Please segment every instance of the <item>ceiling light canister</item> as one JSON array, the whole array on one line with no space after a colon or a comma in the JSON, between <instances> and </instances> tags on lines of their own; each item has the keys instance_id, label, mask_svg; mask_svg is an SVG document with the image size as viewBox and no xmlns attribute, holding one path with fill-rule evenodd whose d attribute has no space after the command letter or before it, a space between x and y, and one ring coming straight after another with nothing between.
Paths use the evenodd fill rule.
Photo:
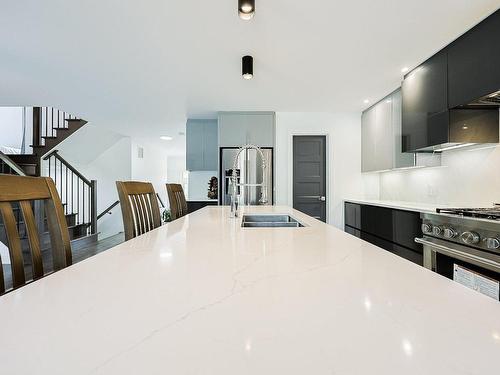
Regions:
<instances>
[{"instance_id":1,"label":"ceiling light canister","mask_svg":"<svg viewBox=\"0 0 500 375\"><path fill-rule=\"evenodd\" d=\"M247 55L242 58L242 74L243 78L248 80L253 78L253 57L248 55Z\"/></svg>"},{"instance_id":2,"label":"ceiling light canister","mask_svg":"<svg viewBox=\"0 0 500 375\"><path fill-rule=\"evenodd\" d=\"M238 0L238 9L239 17L244 20L249 20L253 18L255 11L255 0Z\"/></svg>"}]
</instances>

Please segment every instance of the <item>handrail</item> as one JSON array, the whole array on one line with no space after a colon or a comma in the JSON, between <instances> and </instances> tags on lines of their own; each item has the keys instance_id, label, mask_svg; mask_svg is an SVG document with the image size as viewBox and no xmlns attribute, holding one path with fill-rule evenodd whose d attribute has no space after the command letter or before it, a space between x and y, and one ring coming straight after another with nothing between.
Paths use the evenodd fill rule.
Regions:
<instances>
[{"instance_id":1,"label":"handrail","mask_svg":"<svg viewBox=\"0 0 500 375\"><path fill-rule=\"evenodd\" d=\"M53 150L43 157L43 161L48 161L49 171L48 176L52 177L57 187L57 182L59 181L58 191L65 206L66 213L77 213L77 219L80 224L90 224L90 233L93 234L97 233L97 180L89 180L85 177L64 158L58 154L58 150ZM52 159L54 163L54 168L50 168ZM74 177L76 177L76 189L75 186ZM59 167L56 165L59 160ZM76 212L74 209L76 204Z\"/></svg>"},{"instance_id":2,"label":"handrail","mask_svg":"<svg viewBox=\"0 0 500 375\"><path fill-rule=\"evenodd\" d=\"M67 161L61 156L59 155L58 150L53 150L45 156L44 155L43 160L47 160L51 157L53 156L59 160L61 162L71 171L88 185L90 186L92 183L77 170Z\"/></svg>"},{"instance_id":3,"label":"handrail","mask_svg":"<svg viewBox=\"0 0 500 375\"><path fill-rule=\"evenodd\" d=\"M26 173L11 159L5 154L1 151L0 152L0 159L6 164L15 172L19 175L22 176L26 176Z\"/></svg>"},{"instance_id":4,"label":"handrail","mask_svg":"<svg viewBox=\"0 0 500 375\"><path fill-rule=\"evenodd\" d=\"M97 216L97 220L101 219L104 216L109 213L110 215L111 213L110 211L120 203L118 200L112 204L106 209Z\"/></svg>"},{"instance_id":5,"label":"handrail","mask_svg":"<svg viewBox=\"0 0 500 375\"><path fill-rule=\"evenodd\" d=\"M165 208L165 206L161 198L157 192L156 194L157 198L162 208Z\"/></svg>"}]
</instances>

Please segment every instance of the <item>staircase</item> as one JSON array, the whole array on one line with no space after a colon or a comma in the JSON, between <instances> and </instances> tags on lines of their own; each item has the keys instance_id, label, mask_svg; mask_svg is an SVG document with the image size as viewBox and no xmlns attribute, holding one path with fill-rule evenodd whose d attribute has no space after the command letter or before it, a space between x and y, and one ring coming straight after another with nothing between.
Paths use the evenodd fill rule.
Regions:
<instances>
[{"instance_id":1,"label":"staircase","mask_svg":"<svg viewBox=\"0 0 500 375\"><path fill-rule=\"evenodd\" d=\"M30 146L33 150L32 154L8 154L7 156L24 170L27 176L40 176L41 159L46 154L52 150L59 144L86 124L86 121L63 111L48 107L32 107L32 134L33 142Z\"/></svg>"},{"instance_id":2,"label":"staircase","mask_svg":"<svg viewBox=\"0 0 500 375\"><path fill-rule=\"evenodd\" d=\"M88 179L61 156L55 147L86 124L88 122L62 111L48 107L33 107L27 126L31 125L32 133L31 154L4 154L0 152L0 173L15 174L34 176L47 176L53 179L63 204L73 250L86 246L93 243L97 242L97 214L96 209L97 199L96 181ZM40 239L42 247L50 246L49 238L43 213L38 211L38 222L39 228L43 228ZM23 227L22 215L17 214L18 225Z\"/></svg>"}]
</instances>

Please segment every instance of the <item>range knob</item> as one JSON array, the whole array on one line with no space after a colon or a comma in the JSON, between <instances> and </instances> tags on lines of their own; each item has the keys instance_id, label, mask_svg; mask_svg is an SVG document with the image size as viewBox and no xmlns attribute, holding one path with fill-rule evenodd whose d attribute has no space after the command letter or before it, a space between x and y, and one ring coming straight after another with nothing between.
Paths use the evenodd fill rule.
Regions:
<instances>
[{"instance_id":1,"label":"range knob","mask_svg":"<svg viewBox=\"0 0 500 375\"><path fill-rule=\"evenodd\" d=\"M424 224L426 223L422 224L421 228L423 233L432 233L432 226L429 224Z\"/></svg>"},{"instance_id":2,"label":"range knob","mask_svg":"<svg viewBox=\"0 0 500 375\"><path fill-rule=\"evenodd\" d=\"M467 244L472 245L476 244L479 242L480 238L479 234L475 233L477 232L468 231L463 233L462 232L461 239L462 241Z\"/></svg>"},{"instance_id":3,"label":"range knob","mask_svg":"<svg viewBox=\"0 0 500 375\"><path fill-rule=\"evenodd\" d=\"M444 237L448 239L452 239L456 237L458 234L456 230L452 228L445 228L443 232Z\"/></svg>"},{"instance_id":4,"label":"range knob","mask_svg":"<svg viewBox=\"0 0 500 375\"><path fill-rule=\"evenodd\" d=\"M491 250L495 250L499 248L500 248L500 241L498 238L490 237L484 240L485 243L487 248Z\"/></svg>"},{"instance_id":5,"label":"range knob","mask_svg":"<svg viewBox=\"0 0 500 375\"><path fill-rule=\"evenodd\" d=\"M438 236L442 234L443 232L443 228L440 226L433 226L432 231L434 235Z\"/></svg>"}]
</instances>

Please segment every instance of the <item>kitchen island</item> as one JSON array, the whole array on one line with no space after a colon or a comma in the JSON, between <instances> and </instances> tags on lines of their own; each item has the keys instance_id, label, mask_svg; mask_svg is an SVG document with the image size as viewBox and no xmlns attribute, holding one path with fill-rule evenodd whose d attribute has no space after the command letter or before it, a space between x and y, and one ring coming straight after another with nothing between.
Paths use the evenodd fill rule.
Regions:
<instances>
[{"instance_id":1,"label":"kitchen island","mask_svg":"<svg viewBox=\"0 0 500 375\"><path fill-rule=\"evenodd\" d=\"M229 218L228 207L207 207L89 259L0 297L0 368L2 374L232 374L451 374L493 374L498 372L497 360L500 353L500 305L495 301L288 207L245 207L246 212L287 213L305 224L300 228L241 228L241 218Z\"/></svg>"}]
</instances>

